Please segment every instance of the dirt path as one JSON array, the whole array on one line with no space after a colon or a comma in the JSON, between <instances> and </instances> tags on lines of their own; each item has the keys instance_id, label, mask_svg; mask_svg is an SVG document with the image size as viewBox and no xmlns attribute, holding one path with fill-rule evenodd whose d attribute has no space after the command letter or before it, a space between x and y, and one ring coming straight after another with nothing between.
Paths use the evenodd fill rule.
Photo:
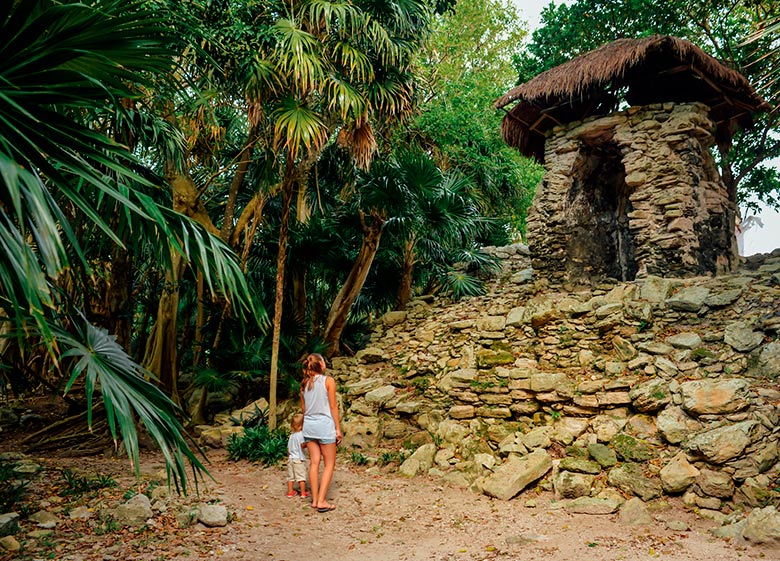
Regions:
<instances>
[{"instance_id":1,"label":"dirt path","mask_svg":"<svg viewBox=\"0 0 780 561\"><path fill-rule=\"evenodd\" d=\"M306 500L286 498L284 485L285 473L279 469L261 468L249 464L217 461L214 466L223 500L232 505L239 518L234 524L236 532L232 543L222 540L220 559L232 561L262 559L293 561L313 559L340 561L425 560L449 561L495 559L523 559L576 560L584 557L590 561L663 559L712 561L780 559L780 551L739 546L711 536L706 530L715 524L700 518L674 504L664 511L654 513L657 523L653 528L628 528L618 523L617 516L576 515L548 508L552 497L546 493L536 497L536 508L526 507L527 497L506 502L447 486L426 478L405 479L392 474L371 476L362 468L348 467L341 461L329 497L337 507L332 513L322 514L310 509ZM679 532L668 530L665 521L683 521L690 530Z\"/></svg>"},{"instance_id":2,"label":"dirt path","mask_svg":"<svg viewBox=\"0 0 780 561\"><path fill-rule=\"evenodd\" d=\"M535 496L527 493L511 501L494 500L423 477L407 479L392 473L376 475L340 456L329 498L338 508L324 515L310 508L308 500L286 497L286 469L266 468L251 463L226 461L224 453L211 452L209 468L216 481L202 485L199 500L225 503L234 519L224 528L207 528L199 524L187 529L177 528L174 506L157 514L153 524L139 530L114 528L107 532L102 521L69 521L66 513L77 505L58 497L59 471L66 467L113 475L119 486L102 491L85 503L97 514L100 508L117 505L129 489L145 490L149 479L159 477L162 465L159 455L146 453L142 459L142 482L138 482L128 469L127 460L96 458L38 458L46 470L35 493L39 508L59 511L62 522L51 536L36 540L29 537L35 526L26 521L17 537L27 542L19 560L56 559L63 561L165 561L169 560L276 561L469 561L484 560L607 561L612 560L737 561L780 560L780 550L732 544L706 533L715 523L699 518L675 502L653 513L657 523L652 527L630 528L618 523L617 516L575 515L549 508L552 497L548 492ZM669 531L666 521L676 521L688 530ZM17 558L0 553L0 561ZM526 506L531 498L537 506Z\"/></svg>"}]
</instances>

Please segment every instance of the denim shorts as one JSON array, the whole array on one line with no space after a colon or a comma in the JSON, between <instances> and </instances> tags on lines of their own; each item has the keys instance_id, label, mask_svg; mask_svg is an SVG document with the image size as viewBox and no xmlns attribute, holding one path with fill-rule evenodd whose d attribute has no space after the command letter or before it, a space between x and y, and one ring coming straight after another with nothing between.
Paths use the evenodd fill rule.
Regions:
<instances>
[{"instance_id":1,"label":"denim shorts","mask_svg":"<svg viewBox=\"0 0 780 561\"><path fill-rule=\"evenodd\" d=\"M335 444L337 440L335 436L331 438L324 438L320 439L312 438L304 438L305 443L306 442L316 442L320 444Z\"/></svg>"}]
</instances>

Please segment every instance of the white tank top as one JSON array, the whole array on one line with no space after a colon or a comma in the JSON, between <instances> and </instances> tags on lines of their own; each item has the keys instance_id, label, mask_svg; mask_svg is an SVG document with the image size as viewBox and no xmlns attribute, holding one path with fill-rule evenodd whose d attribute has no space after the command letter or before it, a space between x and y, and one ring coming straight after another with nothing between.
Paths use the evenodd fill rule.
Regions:
<instances>
[{"instance_id":1,"label":"white tank top","mask_svg":"<svg viewBox=\"0 0 780 561\"><path fill-rule=\"evenodd\" d=\"M325 380L326 376L318 374L313 377L311 388L303 390L303 398L305 406L303 432L304 438L317 440L324 439L334 439L336 435L335 422L331 413Z\"/></svg>"}]
</instances>

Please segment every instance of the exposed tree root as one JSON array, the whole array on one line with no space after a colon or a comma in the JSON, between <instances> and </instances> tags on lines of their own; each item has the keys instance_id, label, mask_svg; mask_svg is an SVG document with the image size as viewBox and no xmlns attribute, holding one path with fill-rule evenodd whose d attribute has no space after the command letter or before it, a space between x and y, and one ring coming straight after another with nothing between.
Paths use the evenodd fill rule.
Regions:
<instances>
[{"instance_id":1,"label":"exposed tree root","mask_svg":"<svg viewBox=\"0 0 780 561\"><path fill-rule=\"evenodd\" d=\"M91 429L87 427L87 415L86 411L58 421L25 437L19 444L25 447L25 453L51 451L57 451L60 456L76 456L95 455L114 448L114 442L111 435L102 404L93 407L93 416Z\"/></svg>"}]
</instances>

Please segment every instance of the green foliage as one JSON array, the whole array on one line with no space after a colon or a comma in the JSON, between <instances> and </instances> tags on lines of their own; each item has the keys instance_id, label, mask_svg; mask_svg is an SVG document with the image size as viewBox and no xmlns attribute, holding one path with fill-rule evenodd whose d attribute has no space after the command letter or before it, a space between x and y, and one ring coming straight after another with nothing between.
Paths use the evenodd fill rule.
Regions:
<instances>
[{"instance_id":1,"label":"green foliage","mask_svg":"<svg viewBox=\"0 0 780 561\"><path fill-rule=\"evenodd\" d=\"M261 411L257 405L255 405L254 410L251 416L244 418L242 413L239 418L231 416L230 421L237 426L242 426L246 428L253 428L261 426L267 422L268 412L268 407Z\"/></svg>"},{"instance_id":2,"label":"green foliage","mask_svg":"<svg viewBox=\"0 0 780 561\"><path fill-rule=\"evenodd\" d=\"M0 460L0 512L4 513L14 511L18 508L17 505L25 498L29 481L19 479L19 477L13 470L14 464L10 462Z\"/></svg>"},{"instance_id":3,"label":"green foliage","mask_svg":"<svg viewBox=\"0 0 780 561\"><path fill-rule=\"evenodd\" d=\"M227 444L228 458L232 460L245 459L251 461L259 461L266 465L274 465L286 457L288 452L287 443L290 434L282 428L270 430L266 424L261 426L245 429L243 436L231 435Z\"/></svg>"},{"instance_id":4,"label":"green foliage","mask_svg":"<svg viewBox=\"0 0 780 561\"><path fill-rule=\"evenodd\" d=\"M385 451L380 454L378 461L379 465L383 466L395 462L400 464L400 453L397 451L393 452Z\"/></svg>"},{"instance_id":5,"label":"green foliage","mask_svg":"<svg viewBox=\"0 0 780 561\"><path fill-rule=\"evenodd\" d=\"M438 20L430 41L422 59L420 72L425 78L429 96L408 134L432 153L443 168L457 169L472 180L472 194L483 214L497 218L514 233L524 231L526 213L542 173L542 167L505 144L500 134L502 114L493 108L493 102L511 86L514 80L512 61L523 42L525 31L517 25L518 13L511 3L497 0L478 0L457 5L455 11Z\"/></svg>"},{"instance_id":6,"label":"green foliage","mask_svg":"<svg viewBox=\"0 0 780 561\"><path fill-rule=\"evenodd\" d=\"M427 390L430 385L430 382L428 378L424 376L417 376L412 381L412 386L418 395L422 395Z\"/></svg>"},{"instance_id":7,"label":"green foliage","mask_svg":"<svg viewBox=\"0 0 780 561\"><path fill-rule=\"evenodd\" d=\"M105 488L116 487L117 485L116 481L109 475L98 473L94 478L79 474L67 468L60 472L65 482L65 488L60 491L60 496L79 496L89 492Z\"/></svg>"},{"instance_id":8,"label":"green foliage","mask_svg":"<svg viewBox=\"0 0 780 561\"><path fill-rule=\"evenodd\" d=\"M350 457L352 463L359 466L367 465L369 463L369 459L362 453L353 451Z\"/></svg>"}]
</instances>

